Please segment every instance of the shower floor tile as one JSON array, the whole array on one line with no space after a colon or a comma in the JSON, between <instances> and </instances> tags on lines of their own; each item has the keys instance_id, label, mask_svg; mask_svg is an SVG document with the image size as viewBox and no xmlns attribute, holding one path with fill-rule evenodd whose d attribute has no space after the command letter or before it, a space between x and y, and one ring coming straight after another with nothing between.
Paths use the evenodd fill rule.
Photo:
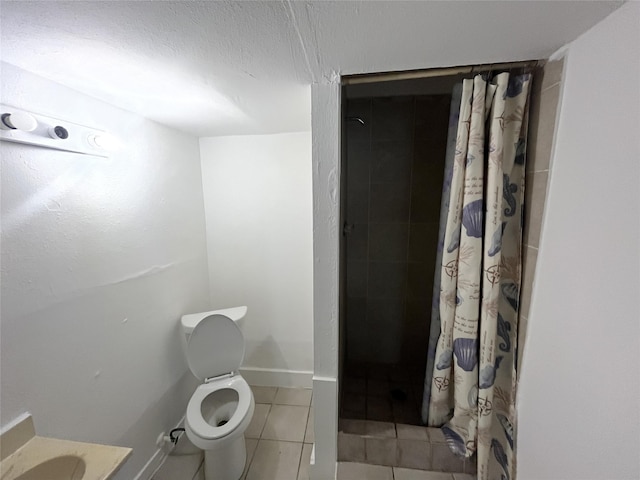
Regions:
<instances>
[{"instance_id":1,"label":"shower floor tile","mask_svg":"<svg viewBox=\"0 0 640 480\"><path fill-rule=\"evenodd\" d=\"M344 393L341 400L340 409L340 417L344 419L361 419L383 421L414 425L421 425L421 417L420 412L424 386L424 369L417 369L399 365L359 364L347 363L342 383Z\"/></svg>"}]
</instances>

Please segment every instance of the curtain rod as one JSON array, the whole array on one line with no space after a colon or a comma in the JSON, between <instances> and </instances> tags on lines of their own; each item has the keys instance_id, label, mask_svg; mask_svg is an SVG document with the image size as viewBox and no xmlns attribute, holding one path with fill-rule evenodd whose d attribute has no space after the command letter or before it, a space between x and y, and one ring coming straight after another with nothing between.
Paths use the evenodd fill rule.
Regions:
<instances>
[{"instance_id":1,"label":"curtain rod","mask_svg":"<svg viewBox=\"0 0 640 480\"><path fill-rule=\"evenodd\" d=\"M401 72L392 72L368 74L347 75L342 77L342 85L351 85L402 80L407 80L445 76L451 76L455 75L513 68L519 68L528 67L532 68L544 65L546 61L537 60L532 61L527 61L503 63L486 64L471 66L436 68L423 70L416 70Z\"/></svg>"}]
</instances>

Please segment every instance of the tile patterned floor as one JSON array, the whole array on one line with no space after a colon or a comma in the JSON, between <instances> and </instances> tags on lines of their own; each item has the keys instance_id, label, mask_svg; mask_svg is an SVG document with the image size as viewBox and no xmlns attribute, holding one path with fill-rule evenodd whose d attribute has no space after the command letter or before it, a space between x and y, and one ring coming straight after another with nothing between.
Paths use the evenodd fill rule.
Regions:
<instances>
[{"instance_id":1,"label":"tile patterned floor","mask_svg":"<svg viewBox=\"0 0 640 480\"><path fill-rule=\"evenodd\" d=\"M247 464L241 480L309 480L308 472L313 440L313 414L310 409L313 393L307 389L290 389L271 387L252 387L257 404L252 421L245 434L247 450ZM338 462L338 480L474 480L476 476L460 473L446 473L360 463L365 461L365 445L362 439L363 446L356 445L353 452L362 452L363 459L354 458L352 462ZM168 456L161 468L153 475L153 480L204 480L203 467L203 457L189 441L183 436L174 452L180 454ZM396 426L382 422L360 421L343 422L340 440L356 438L355 433L365 432L372 439L387 439L399 442L405 440L423 442L430 438L425 429L409 426ZM383 440L378 447L385 448Z\"/></svg>"},{"instance_id":2,"label":"tile patterned floor","mask_svg":"<svg viewBox=\"0 0 640 480\"><path fill-rule=\"evenodd\" d=\"M424 369L413 370L400 365L362 364L348 363L345 368L345 375L342 382L343 392L340 408L340 418L351 419L363 419L417 425L421 424L420 412L424 385Z\"/></svg>"},{"instance_id":3,"label":"tile patterned floor","mask_svg":"<svg viewBox=\"0 0 640 480\"><path fill-rule=\"evenodd\" d=\"M247 448L247 464L241 480L308 480L308 469L314 437L313 432L313 415L309 413L313 392L309 389L300 389L252 386L256 406L252 421L244 434ZM170 455L154 475L152 480L204 480L202 453L187 455ZM184 437L180 442L189 442Z\"/></svg>"},{"instance_id":4,"label":"tile patterned floor","mask_svg":"<svg viewBox=\"0 0 640 480\"><path fill-rule=\"evenodd\" d=\"M440 480L475 480L476 477L470 474L433 472L396 467L373 465L360 463L340 462L338 468L337 480Z\"/></svg>"},{"instance_id":5,"label":"tile patterned floor","mask_svg":"<svg viewBox=\"0 0 640 480\"><path fill-rule=\"evenodd\" d=\"M338 437L338 461L362 463L392 467L447 473L448 475L460 473L473 473L477 470L475 457L468 459L463 459L452 453L441 430L437 428L431 428L419 426L367 420L360 420L340 419Z\"/></svg>"}]
</instances>

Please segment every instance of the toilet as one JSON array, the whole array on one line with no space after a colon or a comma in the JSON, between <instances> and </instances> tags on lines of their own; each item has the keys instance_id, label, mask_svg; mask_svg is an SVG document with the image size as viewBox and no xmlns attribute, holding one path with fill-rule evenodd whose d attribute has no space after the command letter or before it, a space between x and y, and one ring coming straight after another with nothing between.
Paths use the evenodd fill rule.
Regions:
<instances>
[{"instance_id":1,"label":"toilet","mask_svg":"<svg viewBox=\"0 0 640 480\"><path fill-rule=\"evenodd\" d=\"M186 341L186 356L189 367L194 375L203 382L194 392L188 404L185 419L185 430L190 441L196 446L204 450L206 480L238 480L242 475L246 461L246 454L244 433L250 422L254 413L255 403L251 388L239 373L239 369L244 357L245 348L243 336L237 324L246 314L247 306L187 315L182 316L181 322Z\"/></svg>"}]
</instances>

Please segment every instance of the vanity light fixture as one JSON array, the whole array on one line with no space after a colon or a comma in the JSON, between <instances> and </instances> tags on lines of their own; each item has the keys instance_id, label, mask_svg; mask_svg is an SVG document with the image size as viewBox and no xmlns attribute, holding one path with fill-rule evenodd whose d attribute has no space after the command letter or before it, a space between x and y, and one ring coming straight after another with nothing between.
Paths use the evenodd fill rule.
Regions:
<instances>
[{"instance_id":1,"label":"vanity light fixture","mask_svg":"<svg viewBox=\"0 0 640 480\"><path fill-rule=\"evenodd\" d=\"M105 132L93 128L43 115L31 113L18 108L0 105L0 140L65 151L103 157L108 157L111 149L117 144L114 138Z\"/></svg>"}]
</instances>

